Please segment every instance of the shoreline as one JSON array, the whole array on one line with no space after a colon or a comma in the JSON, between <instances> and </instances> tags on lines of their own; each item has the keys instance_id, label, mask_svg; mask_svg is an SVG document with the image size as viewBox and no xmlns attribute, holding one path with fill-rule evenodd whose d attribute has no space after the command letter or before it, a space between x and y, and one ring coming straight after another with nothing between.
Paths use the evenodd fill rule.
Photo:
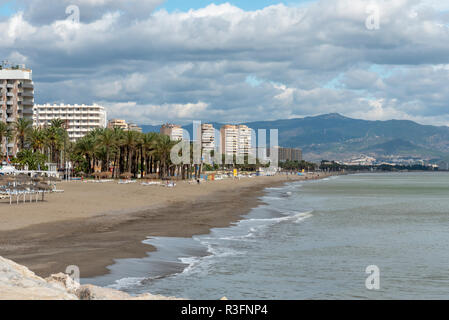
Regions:
<instances>
[{"instance_id":1,"label":"shoreline","mask_svg":"<svg viewBox=\"0 0 449 320\"><path fill-rule=\"evenodd\" d=\"M266 188L284 184L290 181L301 181L307 178L296 176L276 176L274 177L260 177L238 181L227 180L208 183L202 186L188 185L182 186L180 194L187 188L194 193L187 191L187 196L177 196L178 187L172 190L163 188L151 190L141 186L134 186L133 192L137 189L150 193L169 193L169 198L149 206L139 206L123 208L117 208L106 213L100 211L89 216L57 221L52 221L53 217L50 212L50 222L30 224L22 228L14 228L17 224L13 223L8 231L3 225L0 231L0 255L24 265L39 275L44 276L64 271L68 265L75 265L80 268L81 278L93 278L111 273L107 267L113 265L116 259L145 258L157 249L142 242L149 237L167 237L190 238L196 235L209 234L212 228L227 227L238 221L253 208L263 203L258 199L265 193ZM113 190L115 186L98 185L93 187L99 189L104 188ZM330 175L322 174L318 176L310 176L310 179L322 179ZM4 208L0 206L0 215Z\"/></svg>"}]
</instances>

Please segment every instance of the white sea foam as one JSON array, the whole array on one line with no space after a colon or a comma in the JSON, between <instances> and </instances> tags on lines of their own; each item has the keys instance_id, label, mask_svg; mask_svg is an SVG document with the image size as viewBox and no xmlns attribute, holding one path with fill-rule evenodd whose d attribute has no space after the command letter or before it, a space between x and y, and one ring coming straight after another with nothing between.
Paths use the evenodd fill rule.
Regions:
<instances>
[{"instance_id":1,"label":"white sea foam","mask_svg":"<svg viewBox=\"0 0 449 320\"><path fill-rule=\"evenodd\" d=\"M182 272L182 274L186 274L191 272L198 263L200 262L201 258L199 257L182 257L184 258L179 258L179 259L182 263L187 265L187 266Z\"/></svg>"},{"instance_id":2,"label":"white sea foam","mask_svg":"<svg viewBox=\"0 0 449 320\"><path fill-rule=\"evenodd\" d=\"M180 256L175 258L184 265L183 270L168 277L179 277L206 274L216 269L218 263L224 259L245 255L261 238L265 237L268 229L280 223L288 223L297 224L313 216L313 211L308 211L302 212L285 210L275 205L268 204L255 209L248 219L241 220L229 228L225 228L213 229L210 235L193 237L201 246L207 250L208 255L204 256ZM300 185L289 185L289 186L277 188L270 188L267 190L274 190L268 195L262 198L268 202L275 200L290 201L286 199L294 193ZM158 278L150 278L125 278L118 280L110 287L118 290L131 289L144 285L148 285L147 281L157 280ZM163 250L167 245L167 239L161 238L151 238L146 241L156 246L159 250ZM169 240L168 247L173 245L182 247L182 243Z\"/></svg>"},{"instance_id":3,"label":"white sea foam","mask_svg":"<svg viewBox=\"0 0 449 320\"><path fill-rule=\"evenodd\" d=\"M276 223L288 221L299 222L305 219L309 218L313 216L312 213L314 211L308 211L306 212L296 212L295 214L291 215L287 215L283 217L270 218L262 219L251 219L245 220L243 221L252 222L269 222Z\"/></svg>"},{"instance_id":4,"label":"white sea foam","mask_svg":"<svg viewBox=\"0 0 449 320\"><path fill-rule=\"evenodd\" d=\"M147 278L140 278L126 277L128 278L123 278L115 281L115 283L107 287L109 288L117 290L121 290L126 289L132 287L138 286L142 281L146 279Z\"/></svg>"},{"instance_id":5,"label":"white sea foam","mask_svg":"<svg viewBox=\"0 0 449 320\"><path fill-rule=\"evenodd\" d=\"M269 196L265 196L261 199L266 200L285 200L281 197Z\"/></svg>"}]
</instances>

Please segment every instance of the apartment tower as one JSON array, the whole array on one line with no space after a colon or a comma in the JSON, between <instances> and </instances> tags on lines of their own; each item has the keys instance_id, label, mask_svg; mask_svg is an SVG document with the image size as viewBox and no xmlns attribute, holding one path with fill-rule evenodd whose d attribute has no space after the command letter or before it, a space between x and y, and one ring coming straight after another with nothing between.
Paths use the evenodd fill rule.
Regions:
<instances>
[{"instance_id":1,"label":"apartment tower","mask_svg":"<svg viewBox=\"0 0 449 320\"><path fill-rule=\"evenodd\" d=\"M225 125L220 128L221 145L221 150L222 154L229 155L237 155L238 150L239 138L239 131L238 126L234 125Z\"/></svg>"},{"instance_id":2,"label":"apartment tower","mask_svg":"<svg viewBox=\"0 0 449 320\"><path fill-rule=\"evenodd\" d=\"M4 62L0 65L0 117L1 121L10 125L11 125L21 118L32 120L33 115L34 95L34 85L32 79L32 70L27 68L23 65L17 65L11 66ZM12 141L7 141L5 137L1 143L1 150L4 155L15 155L19 150L16 142Z\"/></svg>"},{"instance_id":3,"label":"apartment tower","mask_svg":"<svg viewBox=\"0 0 449 320\"><path fill-rule=\"evenodd\" d=\"M209 156L213 150L214 152L215 148L215 130L212 124L202 124L201 127L201 142L203 153L204 154L208 154Z\"/></svg>"},{"instance_id":4,"label":"apartment tower","mask_svg":"<svg viewBox=\"0 0 449 320\"><path fill-rule=\"evenodd\" d=\"M239 125L238 128L238 150L237 152L239 156L245 156L249 155L252 147L252 129L245 125Z\"/></svg>"}]
</instances>

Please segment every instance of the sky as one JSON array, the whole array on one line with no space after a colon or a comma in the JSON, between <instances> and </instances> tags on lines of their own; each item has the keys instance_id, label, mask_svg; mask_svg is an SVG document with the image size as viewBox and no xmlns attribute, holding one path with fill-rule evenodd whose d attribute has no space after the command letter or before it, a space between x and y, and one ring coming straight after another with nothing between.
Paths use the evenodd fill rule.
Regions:
<instances>
[{"instance_id":1,"label":"sky","mask_svg":"<svg viewBox=\"0 0 449 320\"><path fill-rule=\"evenodd\" d=\"M449 76L449 3L432 0L342 0L286 1L264 0L259 1L101 0L0 0L0 59L26 65L33 69L36 103L102 104L108 111L108 117L121 118L141 124L156 124L171 122L185 124L195 120L236 123L252 121L295 118L330 113L339 113L351 117L372 120L405 119L433 125L449 125L449 88L446 84Z\"/></svg>"}]
</instances>

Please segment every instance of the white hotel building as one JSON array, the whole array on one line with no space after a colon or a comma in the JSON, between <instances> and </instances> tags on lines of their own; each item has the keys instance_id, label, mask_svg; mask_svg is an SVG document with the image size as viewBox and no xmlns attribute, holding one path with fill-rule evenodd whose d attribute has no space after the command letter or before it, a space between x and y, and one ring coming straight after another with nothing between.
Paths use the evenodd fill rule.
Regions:
<instances>
[{"instance_id":1,"label":"white hotel building","mask_svg":"<svg viewBox=\"0 0 449 320\"><path fill-rule=\"evenodd\" d=\"M68 134L71 141L74 142L83 137L89 132L98 128L106 128L107 124L107 114L104 107L96 104L92 105L67 105L63 104L57 105L43 104L45 105L35 105L33 109L34 113L33 117L34 127L43 127L50 124L52 119L60 119L66 123Z\"/></svg>"}]
</instances>

